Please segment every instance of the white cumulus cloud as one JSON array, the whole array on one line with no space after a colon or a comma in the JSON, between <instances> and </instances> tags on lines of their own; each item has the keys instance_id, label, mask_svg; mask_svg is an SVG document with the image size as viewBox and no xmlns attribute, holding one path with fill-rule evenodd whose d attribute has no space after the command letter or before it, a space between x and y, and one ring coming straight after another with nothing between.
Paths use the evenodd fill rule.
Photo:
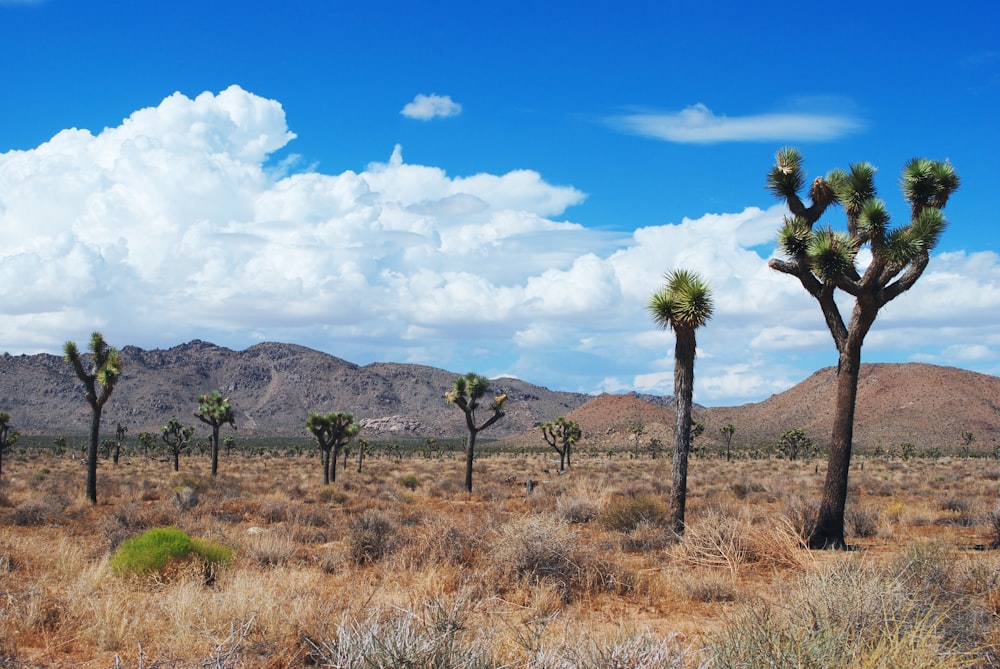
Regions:
<instances>
[{"instance_id":1,"label":"white cumulus cloud","mask_svg":"<svg viewBox=\"0 0 1000 669\"><path fill-rule=\"evenodd\" d=\"M0 224L6 235L0 250L0 342L9 353L58 352L64 341L84 339L97 328L116 346L165 347L198 337L238 349L263 340L297 342L361 363L379 360L413 362L494 376L508 374L554 388L591 392L633 389L670 393L673 334L655 328L645 303L670 269L682 267L701 273L716 294L716 314L699 333L695 399L704 403L741 403L774 393L837 361L818 306L794 279L768 269L764 249L782 222L781 207L712 214L615 233L593 230L572 221L572 210L586 195L572 186L551 184L532 169L454 176L439 167L406 163L398 145L358 172L277 174L266 166L270 155L294 139L280 104L233 86L217 94L171 95L155 107L135 111L118 126L97 132L70 128L33 149L0 153ZM936 255L916 288L896 300L876 322L865 348L874 356L974 363L995 374L1000 343L1000 258L993 253L955 253Z\"/></svg>"},{"instance_id":2,"label":"white cumulus cloud","mask_svg":"<svg viewBox=\"0 0 1000 669\"><path fill-rule=\"evenodd\" d=\"M417 94L413 100L405 105L400 113L409 118L424 121L439 117L449 117L461 114L462 106L452 100L450 96Z\"/></svg>"}]
</instances>

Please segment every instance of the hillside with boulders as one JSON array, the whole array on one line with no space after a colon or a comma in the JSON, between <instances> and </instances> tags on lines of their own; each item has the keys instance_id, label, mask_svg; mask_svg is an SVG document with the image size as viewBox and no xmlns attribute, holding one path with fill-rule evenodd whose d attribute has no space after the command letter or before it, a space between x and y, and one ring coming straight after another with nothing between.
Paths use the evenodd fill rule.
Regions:
<instances>
[{"instance_id":1,"label":"hillside with boulders","mask_svg":"<svg viewBox=\"0 0 1000 669\"><path fill-rule=\"evenodd\" d=\"M193 415L199 395L219 389L229 398L236 412L237 436L306 437L305 421L312 412L350 411L364 426L364 433L371 439L447 438L465 435L464 416L443 399L458 373L428 366L380 362L363 366L299 345L267 342L238 351L196 340L167 349L146 350L131 346L122 349L124 373L104 411L103 421L106 432L121 422L132 436L142 431L157 432L171 418L202 428ZM960 446L962 432L972 432L976 449L990 450L1000 438L1000 378L949 367L910 363L863 365L859 386L855 438L858 448L887 450L909 442L919 449L954 450ZM621 448L657 439L670 448L674 421L672 398L637 394L595 396L550 390L519 379L493 379L490 393L507 395L507 415L483 436L539 444L537 425L563 415L581 424L585 442L595 447ZM26 435L81 435L87 432L90 415L80 382L60 355L0 355L0 410L10 413L12 425ZM736 427L733 446L755 448L773 444L787 429L802 428L816 443L826 443L832 424L835 369L825 368L788 390L760 402L734 407L694 407L694 418L707 426L700 444L720 445L719 428L730 422Z\"/></svg>"}]
</instances>

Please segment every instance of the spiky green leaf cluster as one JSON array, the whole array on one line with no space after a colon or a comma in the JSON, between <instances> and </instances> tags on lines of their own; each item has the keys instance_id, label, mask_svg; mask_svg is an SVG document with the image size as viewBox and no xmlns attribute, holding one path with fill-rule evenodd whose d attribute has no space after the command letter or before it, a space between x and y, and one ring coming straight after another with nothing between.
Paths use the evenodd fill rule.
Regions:
<instances>
[{"instance_id":1,"label":"spiky green leaf cluster","mask_svg":"<svg viewBox=\"0 0 1000 669\"><path fill-rule=\"evenodd\" d=\"M955 170L948 161L941 162L923 158L913 158L904 166L901 186L905 198L915 209L918 214L922 210L929 207L940 209L946 205L950 195L960 187L960 178Z\"/></svg>"},{"instance_id":2,"label":"spiky green leaf cluster","mask_svg":"<svg viewBox=\"0 0 1000 669\"><path fill-rule=\"evenodd\" d=\"M877 193L874 180L877 169L869 163L862 162L850 165L849 171L838 169L831 172L828 176L828 180L834 190L838 202L843 206L849 217L855 217L859 215L862 208L867 201L875 197Z\"/></svg>"},{"instance_id":3,"label":"spiky green leaf cluster","mask_svg":"<svg viewBox=\"0 0 1000 669\"><path fill-rule=\"evenodd\" d=\"M857 246L847 234L827 229L814 234L809 246L808 255L811 261L813 272L821 279L825 281L835 281L842 277L849 276L856 273L854 261L858 250Z\"/></svg>"},{"instance_id":4,"label":"spiky green leaf cluster","mask_svg":"<svg viewBox=\"0 0 1000 669\"><path fill-rule=\"evenodd\" d=\"M204 422L214 426L221 426L227 424L235 425L235 414L228 398L225 398L220 391L213 391L213 392L199 396L198 400L199 404L198 410L196 416Z\"/></svg>"},{"instance_id":5,"label":"spiky green leaf cluster","mask_svg":"<svg viewBox=\"0 0 1000 669\"><path fill-rule=\"evenodd\" d=\"M806 256L813 234L811 225L805 219L798 217L786 218L778 236L778 248L786 255L791 258L800 259Z\"/></svg>"},{"instance_id":6,"label":"spiky green leaf cluster","mask_svg":"<svg viewBox=\"0 0 1000 669\"><path fill-rule=\"evenodd\" d=\"M858 228L864 238L868 240L875 250L884 245L890 221L890 217L883 201L873 197L863 204L858 217Z\"/></svg>"},{"instance_id":7,"label":"spiky green leaf cluster","mask_svg":"<svg viewBox=\"0 0 1000 669\"><path fill-rule=\"evenodd\" d=\"M446 394L446 400L450 403L456 403L460 398L464 398L468 401L474 402L483 397L489 387L490 383L486 377L473 372L470 372L463 376L456 377L451 391Z\"/></svg>"},{"instance_id":8,"label":"spiky green leaf cluster","mask_svg":"<svg viewBox=\"0 0 1000 669\"><path fill-rule=\"evenodd\" d=\"M661 327L675 329L696 329L702 326L711 318L714 308L711 290L707 283L695 273L687 270L680 269L670 272L665 276L667 284L651 296L648 306L651 316L655 323Z\"/></svg>"},{"instance_id":9,"label":"spiky green leaf cluster","mask_svg":"<svg viewBox=\"0 0 1000 669\"><path fill-rule=\"evenodd\" d=\"M802 163L802 156L798 149L791 147L784 147L777 152L775 162L767 178L767 188L777 197L786 198L796 195L804 184L805 174L801 167Z\"/></svg>"}]
</instances>

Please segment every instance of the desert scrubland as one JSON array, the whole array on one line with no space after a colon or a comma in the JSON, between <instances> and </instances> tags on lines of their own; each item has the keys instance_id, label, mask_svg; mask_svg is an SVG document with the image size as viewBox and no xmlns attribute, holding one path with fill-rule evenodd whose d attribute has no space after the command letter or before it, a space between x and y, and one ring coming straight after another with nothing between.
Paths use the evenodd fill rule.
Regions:
<instances>
[{"instance_id":1,"label":"desert scrubland","mask_svg":"<svg viewBox=\"0 0 1000 669\"><path fill-rule=\"evenodd\" d=\"M4 459L0 489L0 667L517 667L547 669L627 667L1000 667L1000 556L993 547L1000 537L997 503L1000 463L987 459L855 459L847 518L851 552L803 550L800 536L815 508L824 472L824 460L695 458L691 463L686 534L677 538L666 531L670 459L581 454L562 476L548 454L498 454L476 460L474 493L464 492L461 455L383 457L339 467L337 481L324 487L317 457L224 456L218 477L210 477L208 457L183 457L177 474L168 462L131 456L118 465L100 460L98 505L92 507L84 496L84 466L72 458L32 451ZM233 549L229 563L209 566L192 556L146 574L111 569L112 556L131 538L156 527L169 527ZM529 496L524 483L529 477L537 485Z\"/></svg>"}]
</instances>

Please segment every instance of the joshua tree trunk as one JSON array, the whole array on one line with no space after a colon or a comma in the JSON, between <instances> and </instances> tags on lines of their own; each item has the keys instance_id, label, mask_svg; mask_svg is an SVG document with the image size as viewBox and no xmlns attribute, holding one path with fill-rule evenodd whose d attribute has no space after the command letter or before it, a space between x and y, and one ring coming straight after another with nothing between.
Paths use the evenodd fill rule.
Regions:
<instances>
[{"instance_id":1,"label":"joshua tree trunk","mask_svg":"<svg viewBox=\"0 0 1000 669\"><path fill-rule=\"evenodd\" d=\"M672 469L671 512L670 522L672 531L679 535L683 534L685 525L686 485L690 444L691 420L691 406L693 394L694 362L696 343L694 329L676 328L675 364L674 377L675 407L676 416L674 453Z\"/></svg>"},{"instance_id":2,"label":"joshua tree trunk","mask_svg":"<svg viewBox=\"0 0 1000 669\"><path fill-rule=\"evenodd\" d=\"M861 360L860 346L857 350L842 353L838 364L834 420L831 439L831 448L817 523L809 538L809 548L846 548L844 522L853 436L853 428Z\"/></svg>"},{"instance_id":3,"label":"joshua tree trunk","mask_svg":"<svg viewBox=\"0 0 1000 669\"><path fill-rule=\"evenodd\" d=\"M90 441L88 453L88 466L86 487L87 489L87 496L91 504L97 505L97 455L101 414L101 408L95 404L92 404L92 417L90 433Z\"/></svg>"},{"instance_id":4,"label":"joshua tree trunk","mask_svg":"<svg viewBox=\"0 0 1000 669\"><path fill-rule=\"evenodd\" d=\"M853 438L853 430L863 342L877 315L878 309L872 300L859 298L852 315L849 327L831 327L839 353L834 417L827 471L816 525L809 538L809 548L846 548L844 529L844 520ZM824 309L829 322L837 323L832 310Z\"/></svg>"},{"instance_id":5,"label":"joshua tree trunk","mask_svg":"<svg viewBox=\"0 0 1000 669\"><path fill-rule=\"evenodd\" d=\"M328 459L329 467L330 471L329 482L336 482L337 461L339 454L339 450L335 446L332 450Z\"/></svg>"},{"instance_id":6,"label":"joshua tree trunk","mask_svg":"<svg viewBox=\"0 0 1000 669\"><path fill-rule=\"evenodd\" d=\"M473 472L474 452L477 430L470 428L469 433L469 437L467 442L466 453L465 484L465 488L468 493L472 493L473 481Z\"/></svg>"}]
</instances>

